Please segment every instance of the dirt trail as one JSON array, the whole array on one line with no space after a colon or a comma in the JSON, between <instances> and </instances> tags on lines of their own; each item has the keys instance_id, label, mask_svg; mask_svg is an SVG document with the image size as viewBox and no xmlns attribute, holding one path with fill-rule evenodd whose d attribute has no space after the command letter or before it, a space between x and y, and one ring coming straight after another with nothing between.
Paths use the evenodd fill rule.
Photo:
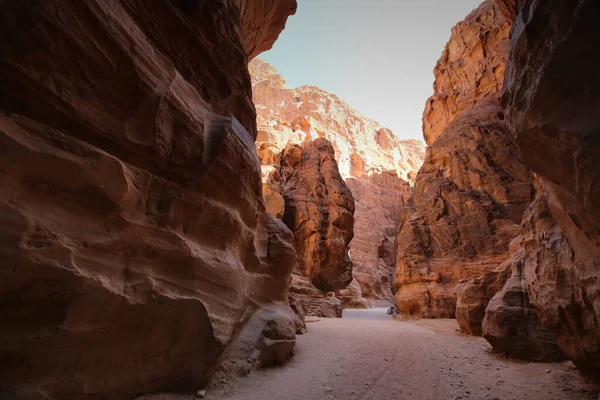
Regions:
<instances>
[{"instance_id":1,"label":"dirt trail","mask_svg":"<svg viewBox=\"0 0 600 400\"><path fill-rule=\"evenodd\" d=\"M502 357L491 352L491 348L484 339L462 336L457 333L458 326L454 320L427 320L412 322L394 321L377 311L355 313L353 318L325 319L309 324L309 332L297 338L297 353L291 361L281 367L258 371L220 388L207 391L206 399L233 400L267 399L300 400L332 399L355 400L380 399L442 400L453 399L514 399L535 400L564 399L598 399L599 386L586 381L570 363L530 363ZM146 399L187 399L191 397L163 395Z\"/></svg>"}]
</instances>

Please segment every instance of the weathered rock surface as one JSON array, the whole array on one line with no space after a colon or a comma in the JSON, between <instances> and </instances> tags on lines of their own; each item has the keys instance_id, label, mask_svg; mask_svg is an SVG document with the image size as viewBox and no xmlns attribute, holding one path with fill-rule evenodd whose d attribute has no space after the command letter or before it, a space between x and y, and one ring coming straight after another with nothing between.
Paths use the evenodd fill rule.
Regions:
<instances>
[{"instance_id":1,"label":"weathered rock surface","mask_svg":"<svg viewBox=\"0 0 600 400\"><path fill-rule=\"evenodd\" d=\"M510 268L511 276L506 282L503 288L488 302L483 321L479 320L479 328L488 342L498 351L505 352L513 356L529 360L542 361L559 361L564 359L564 355L556 343L555 335L545 327L541 323L532 304L530 303L525 280L525 257L522 238L518 237L511 245L511 258L502 264ZM529 219L526 212L525 220Z\"/></svg>"},{"instance_id":2,"label":"weathered rock surface","mask_svg":"<svg viewBox=\"0 0 600 400\"><path fill-rule=\"evenodd\" d=\"M456 310L456 318L462 333L477 336L482 336L482 323L485 316L486 308L493 297L502 290L510 275L512 266L517 262L512 254L514 247L520 245L517 241L518 237L510 243L511 257L498 266L486 272L482 275L472 279L461 281L456 286L457 299Z\"/></svg>"},{"instance_id":3,"label":"weathered rock surface","mask_svg":"<svg viewBox=\"0 0 600 400\"><path fill-rule=\"evenodd\" d=\"M253 26L282 26L283 15L274 23L250 2L216 1L59 1L45 2L4 2L0 7L0 54L0 142L1 221L0 316L3 328L0 334L0 386L6 395L22 399L56 398L65 399L94 398L120 399L157 390L194 390L207 382L224 354L240 354L259 366L288 357L294 342L294 316L287 302L287 286L295 255L290 233L280 222L266 214L261 198L260 166L255 147L256 126L245 48L256 52L277 33L273 27L266 36L252 33Z\"/></svg>"},{"instance_id":4,"label":"weathered rock surface","mask_svg":"<svg viewBox=\"0 0 600 400\"><path fill-rule=\"evenodd\" d=\"M287 88L287 83L274 67L260 59L255 59L249 65L253 86L253 99L256 106L258 130L257 147L268 147L275 154L279 154L289 144L299 144L322 137L330 141L334 149L340 173L344 179L352 176L358 178L387 171L394 171L398 177L408 181L409 174L416 174L422 163L424 149L422 143L416 140L400 140L388 129L360 113L338 97L315 86L303 86L293 89Z\"/></svg>"},{"instance_id":5,"label":"weathered rock surface","mask_svg":"<svg viewBox=\"0 0 600 400\"><path fill-rule=\"evenodd\" d=\"M530 220L525 221L527 246L526 278L531 302L535 305L543 324L555 332L559 346L579 367L595 374L600 375L600 210L600 112L600 80L597 71L600 36L596 18L600 11L600 3L592 0L526 1L511 34L511 47L503 98L508 124L514 134L524 160L540 178L546 197L537 201Z\"/></svg>"},{"instance_id":6,"label":"weathered rock surface","mask_svg":"<svg viewBox=\"0 0 600 400\"><path fill-rule=\"evenodd\" d=\"M268 212L278 215L282 212L282 201L276 193L282 193L281 180L279 171L281 155L285 147L290 144L300 145L320 137L328 139L335 150L335 157L341 175L355 197L355 234L350 246L354 269L355 283L337 294L346 307L369 307L366 299L392 301L391 282L394 265L393 246L399 208L407 201L411 190L405 179L413 181L424 156L423 142L413 140L398 140L391 131L359 113L334 95L311 85L289 90L285 81L274 67L257 58L250 65L253 87L253 97L257 108L259 132L257 146L262 165L263 193ZM324 293L317 293L317 297L323 297Z\"/></svg>"},{"instance_id":7,"label":"weathered rock surface","mask_svg":"<svg viewBox=\"0 0 600 400\"><path fill-rule=\"evenodd\" d=\"M514 0L487 0L460 22L452 28L451 37L434 69L435 80L434 85L434 93L427 101L423 116L423 132L426 143L432 146L446 126L464 110L485 99L495 99L501 93L509 45L509 32L522 1Z\"/></svg>"},{"instance_id":8,"label":"weathered rock surface","mask_svg":"<svg viewBox=\"0 0 600 400\"><path fill-rule=\"evenodd\" d=\"M534 190L529 171L520 160L517 150L509 138L502 120L502 112L497 102L482 103L462 114L447 126L438 139L429 149L424 164L417 177L413 196L401 219L397 238L397 260L395 281L397 305L401 313L432 318L451 318L455 316L456 302L456 285L460 280L482 277L507 259L509 242L519 234L519 225L522 214L533 197Z\"/></svg>"},{"instance_id":9,"label":"weathered rock surface","mask_svg":"<svg viewBox=\"0 0 600 400\"><path fill-rule=\"evenodd\" d=\"M525 269L524 273L530 300L538 312L541 322L555 334L557 342L567 357L571 358L582 370L594 373L598 371L597 356L599 350L598 335L598 320L599 272L600 250L596 248L581 234L575 237L576 242L571 242L554 217L555 212L564 219L564 211L550 206L548 189L542 184L541 192L524 216L522 229L525 251ZM587 246L588 252L580 251Z\"/></svg>"},{"instance_id":10,"label":"weathered rock surface","mask_svg":"<svg viewBox=\"0 0 600 400\"><path fill-rule=\"evenodd\" d=\"M281 32L284 28L288 17L295 14L297 6L296 0L233 0L240 9L244 48L250 61L259 54L271 48Z\"/></svg>"},{"instance_id":11,"label":"weathered rock surface","mask_svg":"<svg viewBox=\"0 0 600 400\"><path fill-rule=\"evenodd\" d=\"M509 242L519 234L519 225L523 212L534 196L531 173L521 160L517 149L507 132L499 99L508 50L509 30L516 13L516 2L508 0L487 0L453 29L451 37L435 69L434 96L428 100L424 116L424 135L430 147L415 182L414 195L403 212L396 240L396 303L400 312L423 317L454 317L456 306L456 284L462 280L481 278L480 284L487 285L485 275L507 259ZM478 306L471 303L468 307L479 312L481 319L485 304Z\"/></svg>"},{"instance_id":12,"label":"weathered rock surface","mask_svg":"<svg viewBox=\"0 0 600 400\"><path fill-rule=\"evenodd\" d=\"M396 231L396 225L401 207L407 203L412 191L408 182L398 179L394 173L385 172L361 178L347 178L346 182L355 199L355 223L354 227L355 235L350 245L350 253L354 266L353 276L360 286L360 298L372 300L386 300L392 303L394 299L392 292L392 287L395 264L394 242ZM362 304L358 301L356 305Z\"/></svg>"},{"instance_id":13,"label":"weathered rock surface","mask_svg":"<svg viewBox=\"0 0 600 400\"><path fill-rule=\"evenodd\" d=\"M294 242L297 253L296 270L308 278L317 289L326 292L343 289L352 281L352 262L348 255L348 245L353 236L354 218L354 200L352 194L339 174L332 145L326 139L320 138L303 146L289 145L284 149L281 167L283 182L283 195L285 202L284 222L294 234Z\"/></svg>"}]
</instances>

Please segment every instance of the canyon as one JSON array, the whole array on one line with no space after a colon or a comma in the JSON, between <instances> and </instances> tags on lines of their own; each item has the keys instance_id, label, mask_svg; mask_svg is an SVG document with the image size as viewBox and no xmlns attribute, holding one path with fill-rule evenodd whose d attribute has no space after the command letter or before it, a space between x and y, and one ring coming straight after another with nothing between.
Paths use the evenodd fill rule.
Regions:
<instances>
[{"instance_id":1,"label":"canyon","mask_svg":"<svg viewBox=\"0 0 600 400\"><path fill-rule=\"evenodd\" d=\"M600 387L591 383L600 376L600 139L598 57L600 4L594 0L486 0L455 26L434 70L433 94L426 102L422 120L424 142L403 139L333 94L312 85L290 88L274 67L256 56L270 49L299 5L293 0L158 0L146 3L136 0L54 0L45 2L5 2L0 5L0 89L0 209L0 318L0 398L29 400L48 399L184 399L206 388L219 398L265 398L265 391L298 398L385 398L391 394L411 398L494 396L535 399L597 397ZM286 363L282 368L251 371ZM394 318L384 313L393 304Z\"/></svg>"},{"instance_id":2,"label":"canyon","mask_svg":"<svg viewBox=\"0 0 600 400\"><path fill-rule=\"evenodd\" d=\"M422 143L416 140L400 140L393 132L360 113L338 97L315 86L303 86L292 89L274 67L261 59L255 59L249 65L253 86L253 100L257 110L258 134L256 144L262 168L263 196L268 212L282 219L295 235L299 264L313 264L313 254L321 254L333 275L326 280L331 284L319 284L303 265L296 269L290 290L292 296L301 303L306 312L316 316L341 316L342 307L366 308L378 304L391 305L393 301L392 282L394 267L394 236L400 209L406 204L411 192L410 185L422 163L425 151ZM337 255L332 259L319 250L313 237L327 228L332 232L320 234L328 240L319 241L323 248ZM315 146L328 148L318 158L311 155ZM319 216L305 205L319 203ZM322 179L318 169L326 169L328 177ZM344 217L337 211L340 205L348 211ZM345 282L334 283L336 275ZM325 213L330 220L323 223ZM336 292L327 298L327 292ZM313 187L320 180L322 185ZM350 222L350 213L355 221ZM347 248L342 256L342 247Z\"/></svg>"}]
</instances>

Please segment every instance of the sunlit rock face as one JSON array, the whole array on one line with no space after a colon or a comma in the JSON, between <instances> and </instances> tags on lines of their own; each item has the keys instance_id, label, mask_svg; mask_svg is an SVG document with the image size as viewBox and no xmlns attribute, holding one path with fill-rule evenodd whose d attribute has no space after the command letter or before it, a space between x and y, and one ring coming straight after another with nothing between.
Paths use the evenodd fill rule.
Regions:
<instances>
[{"instance_id":1,"label":"sunlit rock face","mask_svg":"<svg viewBox=\"0 0 600 400\"><path fill-rule=\"evenodd\" d=\"M0 159L1 205L0 253L2 258L0 296L2 327L0 334L0 385L3 397L25 399L53 398L67 399L94 398L121 399L157 390L193 390L207 383L225 353L248 360L251 367L284 360L294 345L295 318L287 302L287 289L295 256L292 235L282 222L266 213L261 197L260 165L254 142L257 127L246 60L278 34L273 27L266 36L253 33L255 26L281 26L294 2L267 1L259 2L231 1L56 1L48 2L5 2L0 8L1 43L0 84L0 138L3 155ZM283 14L263 13L262 8L281 10Z\"/></svg>"},{"instance_id":2,"label":"sunlit rock face","mask_svg":"<svg viewBox=\"0 0 600 400\"><path fill-rule=\"evenodd\" d=\"M503 287L492 272L509 257L508 245L519 233L522 214L534 196L532 175L523 162L504 124L504 115L499 100L502 77L508 52L508 35L515 13L515 2L488 0L454 28L450 39L435 69L434 96L428 100L424 116L424 134L429 146L424 163L416 178L413 195L402 213L396 238L396 272L394 281L396 305L402 313L423 317L455 317L457 301L456 285L459 281L475 279L470 289L461 292L468 296L461 309L464 314L463 332L479 333L484 307L493 294L478 292L479 286L495 282L496 291ZM435 110L452 110L437 119L432 116ZM427 121L436 129L426 129ZM454 90L447 86L456 81ZM478 320L468 321L472 315Z\"/></svg>"},{"instance_id":3,"label":"sunlit rock face","mask_svg":"<svg viewBox=\"0 0 600 400\"><path fill-rule=\"evenodd\" d=\"M496 99L502 89L509 44L509 32L522 2L518 0L487 0L460 22L452 28L451 37L434 69L435 80L434 85L434 93L427 101L423 116L423 135L428 146L435 142L449 122L462 112L480 101L487 99Z\"/></svg>"},{"instance_id":4,"label":"sunlit rock face","mask_svg":"<svg viewBox=\"0 0 600 400\"><path fill-rule=\"evenodd\" d=\"M334 291L345 288L352 280L352 262L348 255L348 245L353 238L354 217L354 198L339 173L331 144L325 138L320 138L302 145L288 145L283 152L282 170L283 180L283 196L285 200L285 209L283 221L294 234L294 243L298 254L297 263L297 270L309 279L316 288L324 292Z\"/></svg>"},{"instance_id":5,"label":"sunlit rock face","mask_svg":"<svg viewBox=\"0 0 600 400\"><path fill-rule=\"evenodd\" d=\"M413 181L424 157L424 147L422 142L415 140L399 140L391 131L359 113L339 98L314 86L304 86L294 89L288 88L284 79L275 68L262 60L256 59L250 65L253 87L253 98L257 109L258 130L257 147L263 175L263 194L269 212L279 216L282 211L282 188L280 168L282 152L287 145L293 144L302 145L321 137L327 139L332 145L340 174L355 198L355 221L354 238L350 244L350 256L354 265L354 283L347 289L337 293L346 307L369 306L365 299L392 301L391 282L394 262L393 251L394 235L399 209L407 200L410 194L410 187L407 180ZM323 297L323 293L316 292L316 296Z\"/></svg>"},{"instance_id":6,"label":"sunlit rock face","mask_svg":"<svg viewBox=\"0 0 600 400\"><path fill-rule=\"evenodd\" d=\"M543 324L556 333L559 346L579 367L596 375L600 374L600 202L600 116L598 112L600 81L597 73L598 57L597 49L600 39L596 17L600 12L600 4L594 0L527 1L512 31L510 54L503 97L508 124L520 149L522 157L540 178L542 188L539 201L534 204L530 220L524 221L528 260L525 271L530 300L535 306Z\"/></svg>"},{"instance_id":7,"label":"sunlit rock face","mask_svg":"<svg viewBox=\"0 0 600 400\"><path fill-rule=\"evenodd\" d=\"M519 225L522 214L532 199L534 191L529 171L521 162L516 148L509 139L502 118L502 111L497 102L482 103L462 114L447 126L441 136L428 150L425 162L417 177L413 195L402 215L396 240L396 303L402 313L429 318L450 318L455 316L456 302L456 284L461 280L477 278L494 269L507 258L509 242L519 234Z\"/></svg>"},{"instance_id":8,"label":"sunlit rock face","mask_svg":"<svg viewBox=\"0 0 600 400\"><path fill-rule=\"evenodd\" d=\"M356 111L348 104L334 95L314 86L303 86L293 89L289 89L283 77L279 75L274 67L258 58L249 64L253 85L253 99L256 106L258 130L257 146L267 145L276 153L280 153L288 143L298 144L321 137L325 138L333 145L340 173L344 179L353 176L359 178L363 175L370 175L387 171L394 171L401 179L408 180L409 174L417 172L422 163L424 149L420 142L415 140L400 140L391 131Z\"/></svg>"}]
</instances>

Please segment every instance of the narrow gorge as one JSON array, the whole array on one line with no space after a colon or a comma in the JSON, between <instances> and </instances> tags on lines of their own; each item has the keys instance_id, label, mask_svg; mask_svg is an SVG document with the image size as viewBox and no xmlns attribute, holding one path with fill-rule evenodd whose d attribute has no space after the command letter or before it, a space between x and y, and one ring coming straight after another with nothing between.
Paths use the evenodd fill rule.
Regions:
<instances>
[{"instance_id":1,"label":"narrow gorge","mask_svg":"<svg viewBox=\"0 0 600 400\"><path fill-rule=\"evenodd\" d=\"M600 399L600 157L600 80L595 72L600 44L600 3L594 0L486 0L453 27L433 71L433 94L423 104L422 142L367 116L337 95L313 84L291 85L265 55L309 2L292 0L29 0L0 2L0 89L0 254L2 258L0 293L0 399L36 400L125 399L153 400L216 399ZM302 76L303 54L300 47L288 50ZM342 15L323 30L332 33L345 27ZM365 25L386 9L374 3ZM359 34L345 39L361 52Z\"/></svg>"}]
</instances>

